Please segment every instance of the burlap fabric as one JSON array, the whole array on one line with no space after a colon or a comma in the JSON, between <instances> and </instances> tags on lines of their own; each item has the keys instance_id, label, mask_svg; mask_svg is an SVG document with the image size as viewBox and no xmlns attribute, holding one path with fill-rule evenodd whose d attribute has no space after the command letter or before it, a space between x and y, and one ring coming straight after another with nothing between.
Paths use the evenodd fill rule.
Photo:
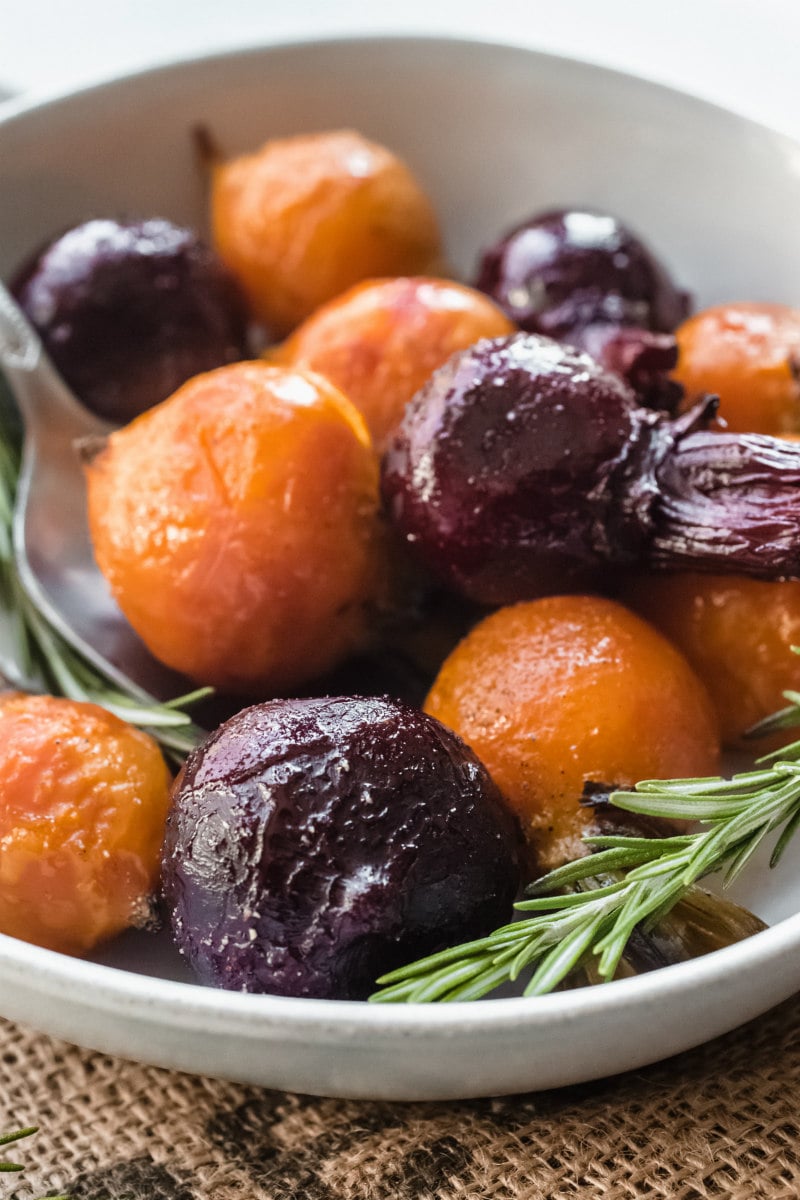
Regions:
<instances>
[{"instance_id":1,"label":"burlap fabric","mask_svg":"<svg viewBox=\"0 0 800 1200\"><path fill-rule=\"evenodd\" d=\"M0 1112L5 1127L37 1122L41 1133L14 1148L27 1167L24 1176L0 1175L0 1197L22 1200L61 1190L78 1200L456 1200L481 1196L494 1200L633 1200L704 1200L708 1198L794 1200L800 1196L800 996L735 1033L662 1064L617 1078L547 1094L443 1104L397 1104L314 1099L181 1075L79 1050L0 1021Z\"/></svg>"}]
</instances>

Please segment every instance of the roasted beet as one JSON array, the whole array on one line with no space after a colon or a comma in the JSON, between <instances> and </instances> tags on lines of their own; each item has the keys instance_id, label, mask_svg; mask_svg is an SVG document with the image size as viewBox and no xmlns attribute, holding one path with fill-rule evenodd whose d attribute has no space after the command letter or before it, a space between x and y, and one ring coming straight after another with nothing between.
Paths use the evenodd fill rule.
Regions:
<instances>
[{"instance_id":1,"label":"roasted beet","mask_svg":"<svg viewBox=\"0 0 800 1200\"><path fill-rule=\"evenodd\" d=\"M606 370L621 377L635 392L637 400L646 406L675 415L684 399L684 388L672 377L679 355L676 337L672 334L609 324L595 324L574 331L573 335L563 341L588 353Z\"/></svg>"},{"instance_id":2,"label":"roasted beet","mask_svg":"<svg viewBox=\"0 0 800 1200\"><path fill-rule=\"evenodd\" d=\"M351 999L367 997L380 974L423 953L485 932L508 919L519 882L518 833L486 771L457 736L414 708L385 699L328 698L272 701L243 711L220 728L187 762L175 785L164 856L164 889L176 941L204 982L233 989L297 996Z\"/></svg>"},{"instance_id":3,"label":"roasted beet","mask_svg":"<svg viewBox=\"0 0 800 1200\"><path fill-rule=\"evenodd\" d=\"M247 357L245 309L236 284L212 251L193 232L161 219L125 223L98 218L71 229L42 250L20 273L12 287L17 299L39 333L54 364L82 401L101 416L122 424L168 396L190 376Z\"/></svg>"},{"instance_id":4,"label":"roasted beet","mask_svg":"<svg viewBox=\"0 0 800 1200\"><path fill-rule=\"evenodd\" d=\"M662 265L634 233L612 216L593 211L569 210L546 212L520 224L483 253L476 285L494 299L523 330L543 333L560 340L568 340L571 332L599 323L671 332L688 313L688 295L676 289Z\"/></svg>"},{"instance_id":5,"label":"roasted beet","mask_svg":"<svg viewBox=\"0 0 800 1200\"><path fill-rule=\"evenodd\" d=\"M483 253L476 286L489 295L523 330L545 334L590 353L608 369L622 374L644 402L672 408L680 397L680 389L667 378L677 359L675 340L669 335L688 313L688 295L676 288L661 263L633 232L612 216L594 211L568 210L543 213L518 225Z\"/></svg>"},{"instance_id":6,"label":"roasted beet","mask_svg":"<svg viewBox=\"0 0 800 1200\"><path fill-rule=\"evenodd\" d=\"M588 356L541 336L521 334L480 343L450 360L414 398L384 460L383 490L391 516L412 550L448 584L480 603L503 604L593 583L605 567L637 562L663 569L733 571L763 578L800 577L800 447L773 438L703 432L702 426L716 406L712 400L676 420L639 406L632 390Z\"/></svg>"}]
</instances>

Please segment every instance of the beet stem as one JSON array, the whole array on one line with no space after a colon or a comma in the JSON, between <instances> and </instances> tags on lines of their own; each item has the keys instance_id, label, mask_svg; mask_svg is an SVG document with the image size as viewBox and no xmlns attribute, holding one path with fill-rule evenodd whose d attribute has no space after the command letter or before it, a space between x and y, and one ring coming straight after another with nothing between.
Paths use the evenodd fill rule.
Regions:
<instances>
[{"instance_id":1,"label":"beet stem","mask_svg":"<svg viewBox=\"0 0 800 1200\"><path fill-rule=\"evenodd\" d=\"M671 454L665 456L655 469L659 495L653 510L654 529L649 551L650 565L658 569L685 570L734 571L758 578L800 578L800 445L762 436L695 431L677 439Z\"/></svg>"}]
</instances>

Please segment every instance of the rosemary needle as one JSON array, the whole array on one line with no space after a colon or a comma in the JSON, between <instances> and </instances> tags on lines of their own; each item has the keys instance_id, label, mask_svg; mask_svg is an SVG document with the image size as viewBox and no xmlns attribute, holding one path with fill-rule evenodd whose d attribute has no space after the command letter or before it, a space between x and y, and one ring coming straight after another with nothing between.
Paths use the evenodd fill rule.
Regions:
<instances>
[{"instance_id":1,"label":"rosemary needle","mask_svg":"<svg viewBox=\"0 0 800 1200\"><path fill-rule=\"evenodd\" d=\"M38 1132L38 1125L17 1130L13 1132L5 1134L0 1134L0 1146L8 1145L33 1135ZM12 1172L16 1173L24 1170L24 1165L3 1160L5 1161L0 1161L0 1172ZM71 1200L68 1196L61 1195L46 1198L46 1200Z\"/></svg>"},{"instance_id":2,"label":"rosemary needle","mask_svg":"<svg viewBox=\"0 0 800 1200\"><path fill-rule=\"evenodd\" d=\"M618 808L646 816L700 822L699 831L665 838L602 835L583 839L596 852L554 870L528 888L527 897L514 907L529 915L478 940L440 952L382 976L373 1002L421 1002L466 1000L482 997L531 968L524 995L542 995L555 989L575 970L590 963L602 982L614 978L635 930L652 928L707 874L722 872L726 886L735 878L770 833L781 830L769 865L775 866L800 823L800 740L761 761L769 765L733 777L640 782L632 791L614 791L609 800ZM800 723L800 706L794 705L794 724ZM598 880L612 880L597 887Z\"/></svg>"},{"instance_id":3,"label":"rosemary needle","mask_svg":"<svg viewBox=\"0 0 800 1200\"><path fill-rule=\"evenodd\" d=\"M767 835L780 828L770 864L774 867L800 823L800 740L761 761L768 765L728 780L719 778L640 782L632 791L612 793L611 804L636 814L701 822L699 832L658 839L608 835L585 838L595 853L561 867L534 883L516 909L531 914L482 938L435 954L382 976L373 1002L428 1002L478 999L530 969L525 995L541 995L556 989L574 970L593 961L593 973L603 980L612 979L638 926L648 928L663 918L705 874L723 871L727 884L741 871ZM164 704L149 704L119 689L67 644L34 607L18 581L10 530L19 471L19 423L0 379L0 611L10 635L17 673L39 689L98 704L151 733L174 762L180 763L205 735L184 710L211 693L203 688ZM800 693L785 693L789 706L760 724L757 733L800 723ZM35 1132L24 1130L0 1139L0 1145ZM19 1170L15 1164L0 1163L0 1170Z\"/></svg>"},{"instance_id":4,"label":"rosemary needle","mask_svg":"<svg viewBox=\"0 0 800 1200\"><path fill-rule=\"evenodd\" d=\"M10 396L0 378L0 613L8 633L7 655L12 656L17 677L28 681L30 688L100 705L126 721L146 730L159 742L167 756L178 765L205 736L205 731L195 725L185 710L213 693L211 688L201 688L165 703L143 702L137 695L121 690L67 643L49 624L30 600L20 582L14 556L11 531L20 460L20 429Z\"/></svg>"},{"instance_id":5,"label":"rosemary needle","mask_svg":"<svg viewBox=\"0 0 800 1200\"><path fill-rule=\"evenodd\" d=\"M18 1141L33 1135L38 1131L38 1126L31 1126L8 1133L0 1135L0 1146L4 1146ZM4 1160L0 1162L0 1172L20 1172L25 1168L20 1164Z\"/></svg>"}]
</instances>

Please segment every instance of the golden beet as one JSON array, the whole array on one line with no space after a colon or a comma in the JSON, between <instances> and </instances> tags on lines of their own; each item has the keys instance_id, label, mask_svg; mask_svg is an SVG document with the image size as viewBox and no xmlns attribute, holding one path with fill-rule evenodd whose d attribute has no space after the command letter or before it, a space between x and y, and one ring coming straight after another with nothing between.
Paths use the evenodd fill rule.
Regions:
<instances>
[{"instance_id":1,"label":"golden beet","mask_svg":"<svg viewBox=\"0 0 800 1200\"><path fill-rule=\"evenodd\" d=\"M377 449L380 453L403 414L406 404L436 370L456 351L465 349L480 339L503 336L513 332L516 327L496 305L477 290L441 279L401 277L368 281L355 286L313 313L283 345L269 355L270 360L312 369L324 375L347 395L363 415Z\"/></svg>"},{"instance_id":2,"label":"golden beet","mask_svg":"<svg viewBox=\"0 0 800 1200\"><path fill-rule=\"evenodd\" d=\"M241 283L253 312L275 336L282 336L327 301L360 280L376 276L435 273L441 260L440 232L431 204L407 166L388 150L352 131L335 131L268 141L259 151L216 165L213 175L211 209L213 241L220 256Z\"/></svg>"},{"instance_id":3,"label":"golden beet","mask_svg":"<svg viewBox=\"0 0 800 1200\"><path fill-rule=\"evenodd\" d=\"M744 732L758 721L785 706L783 690L800 688L800 660L790 647L800 644L800 582L767 582L741 577L691 573L654 577L642 576L630 583L625 592L626 602L654 625L682 651L705 684L717 709L723 742L730 747L755 749L753 743L741 740ZM786 730L769 740L769 749L796 739L799 730ZM754 745L762 752L767 746L760 742Z\"/></svg>"},{"instance_id":4,"label":"golden beet","mask_svg":"<svg viewBox=\"0 0 800 1200\"><path fill-rule=\"evenodd\" d=\"M0 932L58 951L80 954L128 927L144 923L150 912L149 896L155 887L169 796L170 776L154 740L95 705L48 697L6 693L0 701Z\"/></svg>"},{"instance_id":5,"label":"golden beet","mask_svg":"<svg viewBox=\"0 0 800 1200\"><path fill-rule=\"evenodd\" d=\"M561 596L531 601L499 610L480 623L446 660L426 701L424 709L460 735L483 761L512 809L519 815L540 866L547 869L584 852L580 836L589 819L578 803L586 780L625 786L644 778L705 775L717 771L719 749L715 718L707 693L683 657L662 635L619 604L594 596Z\"/></svg>"},{"instance_id":6,"label":"golden beet","mask_svg":"<svg viewBox=\"0 0 800 1200\"><path fill-rule=\"evenodd\" d=\"M719 414L730 430L775 435L800 431L800 310L777 304L739 303L720 305L700 312L682 324L676 332L679 354L675 377L686 389L688 404L701 392L717 393L721 400Z\"/></svg>"},{"instance_id":7,"label":"golden beet","mask_svg":"<svg viewBox=\"0 0 800 1200\"><path fill-rule=\"evenodd\" d=\"M384 571L379 510L377 461L362 420L353 406L322 377L255 362L235 364L194 378L163 403L113 435L87 468L90 529L97 561L125 615L154 654L165 663L195 679L228 690L268 693L292 688L331 667L364 641L371 623L370 606L382 586Z\"/></svg>"}]
</instances>

